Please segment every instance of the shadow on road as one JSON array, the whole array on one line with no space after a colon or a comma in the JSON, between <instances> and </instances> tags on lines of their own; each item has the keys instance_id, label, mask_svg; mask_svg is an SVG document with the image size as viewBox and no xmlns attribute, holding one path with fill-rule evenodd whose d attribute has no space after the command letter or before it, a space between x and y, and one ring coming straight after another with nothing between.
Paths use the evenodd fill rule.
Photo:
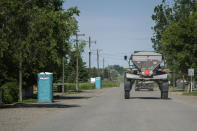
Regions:
<instances>
[{"instance_id":1,"label":"shadow on road","mask_svg":"<svg viewBox=\"0 0 197 131\"><path fill-rule=\"evenodd\" d=\"M48 103L37 103L35 104L21 104L7 105L2 105L1 104L0 109L3 108L68 108L81 107L78 105L68 105L62 104Z\"/></svg>"},{"instance_id":2,"label":"shadow on road","mask_svg":"<svg viewBox=\"0 0 197 131\"><path fill-rule=\"evenodd\" d=\"M54 100L53 103L39 103L23 104L17 104L5 105L7 104L3 105L0 105L0 109L3 108L67 108L80 107L80 105L70 104L72 105L62 104L58 103L62 101L60 100L70 100L74 99L72 100L77 99L88 99L92 97L78 96L54 96Z\"/></svg>"},{"instance_id":3,"label":"shadow on road","mask_svg":"<svg viewBox=\"0 0 197 131\"><path fill-rule=\"evenodd\" d=\"M139 90L135 90L136 92L140 92L138 91L143 92L153 92L155 90L151 90L141 89Z\"/></svg>"},{"instance_id":4,"label":"shadow on road","mask_svg":"<svg viewBox=\"0 0 197 131\"><path fill-rule=\"evenodd\" d=\"M92 97L77 96L54 96L55 101L56 100L65 99L63 100L68 99L70 100L71 99L88 99Z\"/></svg>"},{"instance_id":5,"label":"shadow on road","mask_svg":"<svg viewBox=\"0 0 197 131\"><path fill-rule=\"evenodd\" d=\"M130 97L130 99L144 99L157 100L157 99L160 100L158 99L162 100L164 100L159 97ZM171 98L166 99L169 100L171 100Z\"/></svg>"}]
</instances>

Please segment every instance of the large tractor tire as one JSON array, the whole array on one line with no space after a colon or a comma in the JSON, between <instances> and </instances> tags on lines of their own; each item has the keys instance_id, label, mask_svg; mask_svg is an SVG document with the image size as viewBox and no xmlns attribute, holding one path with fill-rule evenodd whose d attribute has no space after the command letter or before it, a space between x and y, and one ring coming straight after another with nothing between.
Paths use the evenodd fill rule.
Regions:
<instances>
[{"instance_id":1,"label":"large tractor tire","mask_svg":"<svg viewBox=\"0 0 197 131\"><path fill-rule=\"evenodd\" d=\"M130 97L130 91L125 91L125 95L124 93L125 99L129 99Z\"/></svg>"},{"instance_id":2,"label":"large tractor tire","mask_svg":"<svg viewBox=\"0 0 197 131\"><path fill-rule=\"evenodd\" d=\"M168 99L168 92L166 91L164 92L163 90L161 93L161 99Z\"/></svg>"},{"instance_id":3,"label":"large tractor tire","mask_svg":"<svg viewBox=\"0 0 197 131\"><path fill-rule=\"evenodd\" d=\"M131 83L131 81L125 78L124 86L125 94L124 93L125 99L129 99L130 97Z\"/></svg>"},{"instance_id":4,"label":"large tractor tire","mask_svg":"<svg viewBox=\"0 0 197 131\"><path fill-rule=\"evenodd\" d=\"M160 87L161 93L161 99L168 99L168 93L169 85L167 80L163 81L161 83L161 89Z\"/></svg>"}]
</instances>

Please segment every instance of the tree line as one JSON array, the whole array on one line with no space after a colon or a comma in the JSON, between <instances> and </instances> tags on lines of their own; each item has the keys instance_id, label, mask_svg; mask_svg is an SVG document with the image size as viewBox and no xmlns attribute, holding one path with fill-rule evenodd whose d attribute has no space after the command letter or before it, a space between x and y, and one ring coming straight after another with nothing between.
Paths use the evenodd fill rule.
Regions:
<instances>
[{"instance_id":1,"label":"tree line","mask_svg":"<svg viewBox=\"0 0 197 131\"><path fill-rule=\"evenodd\" d=\"M155 23L155 24L152 28L154 32L154 33L151 39L153 43L153 47L156 51L161 53L164 54L167 65L167 66L171 71L179 75L179 76L183 75L187 76L189 68L193 68L197 70L197 19L197 2L194 0L172 0L174 1L166 0L162 0L161 4L157 5L154 10L154 15L153 13L152 18Z\"/></svg>"},{"instance_id":2,"label":"tree line","mask_svg":"<svg viewBox=\"0 0 197 131\"><path fill-rule=\"evenodd\" d=\"M90 73L90 77L94 77L92 78L98 77L99 73L101 78L102 76L102 80L105 81L121 82L123 82L118 79L122 76L123 78L124 74L124 71L125 69L119 65L109 65L109 66L104 68L103 70L103 68L99 70L98 69L94 67L95 68L91 68Z\"/></svg>"}]
</instances>

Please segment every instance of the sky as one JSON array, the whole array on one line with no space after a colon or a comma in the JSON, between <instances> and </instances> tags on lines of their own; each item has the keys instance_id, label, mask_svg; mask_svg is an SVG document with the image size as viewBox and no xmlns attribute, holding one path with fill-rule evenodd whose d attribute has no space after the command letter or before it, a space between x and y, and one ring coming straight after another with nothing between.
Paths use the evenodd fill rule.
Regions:
<instances>
[{"instance_id":1,"label":"sky","mask_svg":"<svg viewBox=\"0 0 197 131\"><path fill-rule=\"evenodd\" d=\"M134 51L144 50L151 51L153 50L152 45L151 39L153 32L151 28L154 24L154 21L150 18L154 12L154 7L159 4L162 0L66 0L63 7L67 9L71 7L77 6L80 11L80 16L76 17L79 23L79 27L80 33L85 34L85 37L80 37L81 39L88 40L89 35L92 40L96 40L96 44L92 44L92 66L97 66L96 57L96 50L99 49L99 60L100 64L99 64L102 69L103 65L103 57L105 61L104 64L105 67L109 65L119 65L124 67L128 67L128 62L124 60L124 55L130 56ZM88 64L88 44L83 55L84 61Z\"/></svg>"}]
</instances>

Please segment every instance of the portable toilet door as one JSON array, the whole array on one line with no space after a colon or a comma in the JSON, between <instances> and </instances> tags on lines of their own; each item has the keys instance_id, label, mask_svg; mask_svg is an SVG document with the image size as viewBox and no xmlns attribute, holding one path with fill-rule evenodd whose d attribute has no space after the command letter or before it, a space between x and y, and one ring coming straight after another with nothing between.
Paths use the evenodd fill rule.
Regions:
<instances>
[{"instance_id":1,"label":"portable toilet door","mask_svg":"<svg viewBox=\"0 0 197 131\"><path fill-rule=\"evenodd\" d=\"M102 88L102 84L101 77L96 77L95 84L96 89L101 89Z\"/></svg>"},{"instance_id":2,"label":"portable toilet door","mask_svg":"<svg viewBox=\"0 0 197 131\"><path fill-rule=\"evenodd\" d=\"M53 78L53 74L48 72L43 72L45 73L39 73L38 76L38 102L52 102L53 100L52 86Z\"/></svg>"}]
</instances>

